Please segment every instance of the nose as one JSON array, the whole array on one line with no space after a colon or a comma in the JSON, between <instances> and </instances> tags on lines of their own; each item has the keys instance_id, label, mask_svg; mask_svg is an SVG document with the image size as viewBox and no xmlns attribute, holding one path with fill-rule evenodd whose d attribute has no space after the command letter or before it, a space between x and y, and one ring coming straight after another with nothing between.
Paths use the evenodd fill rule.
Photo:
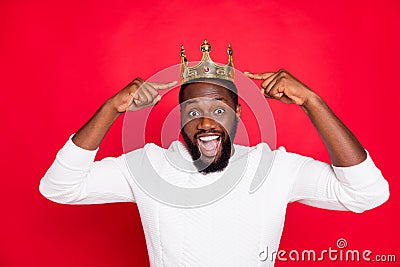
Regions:
<instances>
[{"instance_id":1,"label":"nose","mask_svg":"<svg viewBox=\"0 0 400 267\"><path fill-rule=\"evenodd\" d=\"M208 117L203 117L199 119L199 124L198 122L197 128L200 130L209 131L207 130L215 129L216 127L216 122L212 119Z\"/></svg>"}]
</instances>

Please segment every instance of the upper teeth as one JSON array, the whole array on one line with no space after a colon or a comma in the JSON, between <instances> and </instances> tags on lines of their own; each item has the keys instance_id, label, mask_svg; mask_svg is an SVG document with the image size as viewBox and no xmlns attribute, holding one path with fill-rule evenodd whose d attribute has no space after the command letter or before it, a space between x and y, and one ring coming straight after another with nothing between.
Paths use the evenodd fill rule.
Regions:
<instances>
[{"instance_id":1,"label":"upper teeth","mask_svg":"<svg viewBox=\"0 0 400 267\"><path fill-rule=\"evenodd\" d=\"M218 136L206 136L198 138L202 141L209 141L214 140L220 137Z\"/></svg>"}]
</instances>

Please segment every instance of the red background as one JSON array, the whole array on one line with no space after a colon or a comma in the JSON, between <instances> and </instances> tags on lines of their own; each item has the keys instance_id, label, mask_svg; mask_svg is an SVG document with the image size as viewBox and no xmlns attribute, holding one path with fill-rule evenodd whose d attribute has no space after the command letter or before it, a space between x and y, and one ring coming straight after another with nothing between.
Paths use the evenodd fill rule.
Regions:
<instances>
[{"instance_id":1,"label":"red background","mask_svg":"<svg viewBox=\"0 0 400 267\"><path fill-rule=\"evenodd\" d=\"M227 42L231 42L235 52L235 67L242 71L273 71L284 67L320 94L369 151L389 182L391 190L390 200L378 209L359 214L321 210L298 204L290 204L281 245L281 249L321 249L336 248L336 239L345 237L351 249L370 249L376 254L396 254L400 262L400 237L398 208L399 198L398 160L397 153L399 148L398 119L400 41L399 1L264 1L252 2L228 1L224 2L206 1L108 1L14 1L0 2L1 118L1 174L0 266L148 266L148 260L144 237L136 205L128 203L85 206L69 206L52 203L43 198L38 191L39 181L70 134L82 126L103 102L138 75L146 79L163 68L179 63L179 45L184 44L190 61L200 59L199 45L205 37L213 44L213 59L225 63ZM327 161L329 157L315 130L301 109L273 101L269 101L276 121L278 145L284 145L288 151L297 152ZM105 139L98 157L119 155L122 151L121 138L121 117ZM360 263L326 262L320 266L356 266ZM276 266L309 266L313 263L281 263ZM366 266L397 265L385 263L361 263Z\"/></svg>"}]
</instances>

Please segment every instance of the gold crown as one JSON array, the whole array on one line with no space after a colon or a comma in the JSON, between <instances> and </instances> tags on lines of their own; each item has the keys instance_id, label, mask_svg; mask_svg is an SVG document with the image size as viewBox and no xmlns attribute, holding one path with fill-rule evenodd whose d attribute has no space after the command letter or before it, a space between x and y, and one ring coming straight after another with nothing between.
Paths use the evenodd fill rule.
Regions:
<instances>
[{"instance_id":1,"label":"gold crown","mask_svg":"<svg viewBox=\"0 0 400 267\"><path fill-rule=\"evenodd\" d=\"M211 52L211 45L205 39L203 43L200 47L200 49L203 54L201 61L193 67L189 67L184 47L182 45L180 53L181 61L181 70L182 84L198 78L217 78L232 81L232 83L234 79L233 56L232 58L233 52L229 43L227 51L228 55L228 61L227 65L221 65L214 63L210 57L209 53Z\"/></svg>"}]
</instances>

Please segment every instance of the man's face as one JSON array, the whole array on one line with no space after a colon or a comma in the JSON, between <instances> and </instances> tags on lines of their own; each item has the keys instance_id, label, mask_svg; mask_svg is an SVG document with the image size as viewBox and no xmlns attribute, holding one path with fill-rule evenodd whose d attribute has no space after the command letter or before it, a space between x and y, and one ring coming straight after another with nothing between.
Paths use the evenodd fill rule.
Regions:
<instances>
[{"instance_id":1,"label":"man's face","mask_svg":"<svg viewBox=\"0 0 400 267\"><path fill-rule=\"evenodd\" d=\"M197 82L189 85L184 89L183 96L183 101L181 105L181 124L182 126L181 133L188 147L195 164L199 171L205 174L208 173L223 170L228 164L232 151L232 145L238 122L240 115L240 106L236 106L230 94L228 89L220 85L211 83Z\"/></svg>"}]
</instances>

